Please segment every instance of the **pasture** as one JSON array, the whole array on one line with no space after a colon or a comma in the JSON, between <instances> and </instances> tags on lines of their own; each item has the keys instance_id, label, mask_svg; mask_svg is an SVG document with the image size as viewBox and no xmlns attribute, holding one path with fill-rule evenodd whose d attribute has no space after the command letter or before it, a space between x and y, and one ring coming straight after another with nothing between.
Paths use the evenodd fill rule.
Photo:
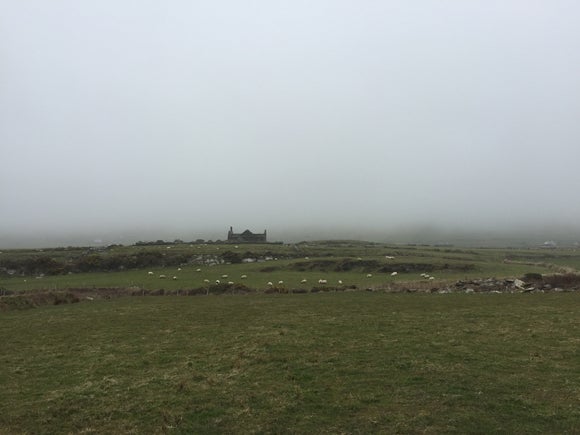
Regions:
<instances>
[{"instance_id":1,"label":"pasture","mask_svg":"<svg viewBox=\"0 0 580 435\"><path fill-rule=\"evenodd\" d=\"M428 273L441 283L462 279L485 277L515 277L530 273L547 274L580 267L580 254L572 249L547 250L537 249L465 249L394 245L346 241L342 242L314 242L289 245L275 244L233 246L226 244L184 244L156 246L113 246L99 250L84 248L69 248L34 250L11 250L0 253L0 288L11 291L48 290L95 287L135 287L149 290L162 289L170 290L200 288L216 282L234 282L255 289L266 289L269 281L276 285L280 280L287 289L312 289L322 279L326 279L329 287L352 286L360 289L388 287L392 283L422 281L421 273Z\"/></svg>"},{"instance_id":2,"label":"pasture","mask_svg":"<svg viewBox=\"0 0 580 435\"><path fill-rule=\"evenodd\" d=\"M394 246L346 241L289 245L219 245L115 246L96 251L85 248L3 251L0 255L0 290L5 294L32 295L73 288L106 288L156 290L202 289L216 280L242 283L252 292L202 296L127 297L82 299L82 303L39 306L33 309L0 311L0 328L4 331L0 348L0 433L526 433L579 433L580 423L580 292L439 294L393 293L391 286L427 287L465 279L571 272L580 265L580 257L573 249L460 249L423 246ZM269 281L283 290L304 290L303 294L267 294ZM322 277L329 282L324 287L351 291L313 291ZM426 272L437 279L426 281L420 274Z\"/></svg>"},{"instance_id":3,"label":"pasture","mask_svg":"<svg viewBox=\"0 0 580 435\"><path fill-rule=\"evenodd\" d=\"M577 433L580 429L580 293L513 294L395 294L372 292L346 292L293 295L271 295L123 298L0 313L0 327L4 331L0 351L0 433L456 433Z\"/></svg>"}]
</instances>

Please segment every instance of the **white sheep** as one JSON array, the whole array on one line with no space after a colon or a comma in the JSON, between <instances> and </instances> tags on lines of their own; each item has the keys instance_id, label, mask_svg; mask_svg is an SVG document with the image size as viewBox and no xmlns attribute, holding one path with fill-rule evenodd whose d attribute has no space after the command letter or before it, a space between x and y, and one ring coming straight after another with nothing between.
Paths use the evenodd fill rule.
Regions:
<instances>
[{"instance_id":1,"label":"white sheep","mask_svg":"<svg viewBox=\"0 0 580 435\"><path fill-rule=\"evenodd\" d=\"M155 274L151 271L149 271L148 274L150 276Z\"/></svg>"},{"instance_id":2,"label":"white sheep","mask_svg":"<svg viewBox=\"0 0 580 435\"><path fill-rule=\"evenodd\" d=\"M341 285L343 284L343 281L342 280L338 280L338 284Z\"/></svg>"},{"instance_id":3,"label":"white sheep","mask_svg":"<svg viewBox=\"0 0 580 435\"><path fill-rule=\"evenodd\" d=\"M241 275L241 279L247 279L247 275L243 274L245 275Z\"/></svg>"},{"instance_id":4,"label":"white sheep","mask_svg":"<svg viewBox=\"0 0 580 435\"><path fill-rule=\"evenodd\" d=\"M272 282L268 282L267 285L271 287L272 285L273 287L273 283Z\"/></svg>"},{"instance_id":5,"label":"white sheep","mask_svg":"<svg viewBox=\"0 0 580 435\"><path fill-rule=\"evenodd\" d=\"M178 279L177 276L173 276L172 278L173 280L177 280Z\"/></svg>"},{"instance_id":6,"label":"white sheep","mask_svg":"<svg viewBox=\"0 0 580 435\"><path fill-rule=\"evenodd\" d=\"M165 279L166 277L166 275L162 274L160 276L159 274L159 279Z\"/></svg>"},{"instance_id":7,"label":"white sheep","mask_svg":"<svg viewBox=\"0 0 580 435\"><path fill-rule=\"evenodd\" d=\"M385 258L391 260L395 259L395 258L394 256L390 256L386 255Z\"/></svg>"},{"instance_id":8,"label":"white sheep","mask_svg":"<svg viewBox=\"0 0 580 435\"><path fill-rule=\"evenodd\" d=\"M307 280L306 279L302 279L301 282L302 284L307 283Z\"/></svg>"},{"instance_id":9,"label":"white sheep","mask_svg":"<svg viewBox=\"0 0 580 435\"><path fill-rule=\"evenodd\" d=\"M216 279L215 282L216 284L220 284L220 280L218 279Z\"/></svg>"},{"instance_id":10,"label":"white sheep","mask_svg":"<svg viewBox=\"0 0 580 435\"><path fill-rule=\"evenodd\" d=\"M197 267L196 272L201 272L201 270L202 269L198 268Z\"/></svg>"},{"instance_id":11,"label":"white sheep","mask_svg":"<svg viewBox=\"0 0 580 435\"><path fill-rule=\"evenodd\" d=\"M321 284L327 284L327 280L325 279L319 279L318 283Z\"/></svg>"},{"instance_id":12,"label":"white sheep","mask_svg":"<svg viewBox=\"0 0 580 435\"><path fill-rule=\"evenodd\" d=\"M177 271L181 271L182 269L181 268L177 268Z\"/></svg>"},{"instance_id":13,"label":"white sheep","mask_svg":"<svg viewBox=\"0 0 580 435\"><path fill-rule=\"evenodd\" d=\"M224 279L228 278L228 275L227 274L223 274L222 277Z\"/></svg>"},{"instance_id":14,"label":"white sheep","mask_svg":"<svg viewBox=\"0 0 580 435\"><path fill-rule=\"evenodd\" d=\"M281 280L279 281L278 282L279 285L283 285L284 283L285 282Z\"/></svg>"},{"instance_id":15,"label":"white sheep","mask_svg":"<svg viewBox=\"0 0 580 435\"><path fill-rule=\"evenodd\" d=\"M371 278L373 275L369 273L369 274L366 275L367 278Z\"/></svg>"},{"instance_id":16,"label":"white sheep","mask_svg":"<svg viewBox=\"0 0 580 435\"><path fill-rule=\"evenodd\" d=\"M229 285L234 285L234 282L233 281L229 281L228 284Z\"/></svg>"},{"instance_id":17,"label":"white sheep","mask_svg":"<svg viewBox=\"0 0 580 435\"><path fill-rule=\"evenodd\" d=\"M432 276L431 277L430 275L429 280L433 280L436 278Z\"/></svg>"},{"instance_id":18,"label":"white sheep","mask_svg":"<svg viewBox=\"0 0 580 435\"><path fill-rule=\"evenodd\" d=\"M203 282L207 284L209 284L210 281L208 279L204 279Z\"/></svg>"},{"instance_id":19,"label":"white sheep","mask_svg":"<svg viewBox=\"0 0 580 435\"><path fill-rule=\"evenodd\" d=\"M395 276L399 273L395 271L391 273L391 276Z\"/></svg>"}]
</instances>

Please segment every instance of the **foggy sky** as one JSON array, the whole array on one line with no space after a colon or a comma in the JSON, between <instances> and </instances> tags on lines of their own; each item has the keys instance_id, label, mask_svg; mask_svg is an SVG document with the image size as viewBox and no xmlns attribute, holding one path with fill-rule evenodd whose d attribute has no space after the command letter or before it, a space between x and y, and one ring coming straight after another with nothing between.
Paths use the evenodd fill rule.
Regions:
<instances>
[{"instance_id":1,"label":"foggy sky","mask_svg":"<svg viewBox=\"0 0 580 435\"><path fill-rule=\"evenodd\" d=\"M227 229L267 231L274 240L329 237L388 237L409 227L454 230L580 228L580 3L573 0L463 1L440 0L406 1L142 1L0 0L0 247L78 237L92 239L225 238Z\"/></svg>"}]
</instances>

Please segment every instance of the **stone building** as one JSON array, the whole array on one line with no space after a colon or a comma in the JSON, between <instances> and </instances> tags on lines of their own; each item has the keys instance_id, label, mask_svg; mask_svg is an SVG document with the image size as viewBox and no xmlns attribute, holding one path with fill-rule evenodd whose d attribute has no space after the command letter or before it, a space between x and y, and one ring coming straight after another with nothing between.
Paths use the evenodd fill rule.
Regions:
<instances>
[{"instance_id":1,"label":"stone building","mask_svg":"<svg viewBox=\"0 0 580 435\"><path fill-rule=\"evenodd\" d=\"M263 233L252 233L251 231L247 230L241 233L233 233L233 227L230 227L230 230L228 232L227 241L231 243L267 243L267 234L265 229Z\"/></svg>"}]
</instances>

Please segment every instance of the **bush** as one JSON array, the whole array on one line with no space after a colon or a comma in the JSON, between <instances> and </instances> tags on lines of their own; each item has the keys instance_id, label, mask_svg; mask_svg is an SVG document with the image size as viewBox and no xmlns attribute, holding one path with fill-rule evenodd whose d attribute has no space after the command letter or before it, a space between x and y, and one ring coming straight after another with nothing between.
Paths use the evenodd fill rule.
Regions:
<instances>
[{"instance_id":1,"label":"bush","mask_svg":"<svg viewBox=\"0 0 580 435\"><path fill-rule=\"evenodd\" d=\"M580 285L580 274L575 274L569 273L571 274L553 275L544 277L544 282L554 287L564 288L579 287Z\"/></svg>"},{"instance_id":2,"label":"bush","mask_svg":"<svg viewBox=\"0 0 580 435\"><path fill-rule=\"evenodd\" d=\"M538 273L526 273L522 278L523 281L528 282L537 281L541 281L544 279L543 278L542 274Z\"/></svg>"}]
</instances>

